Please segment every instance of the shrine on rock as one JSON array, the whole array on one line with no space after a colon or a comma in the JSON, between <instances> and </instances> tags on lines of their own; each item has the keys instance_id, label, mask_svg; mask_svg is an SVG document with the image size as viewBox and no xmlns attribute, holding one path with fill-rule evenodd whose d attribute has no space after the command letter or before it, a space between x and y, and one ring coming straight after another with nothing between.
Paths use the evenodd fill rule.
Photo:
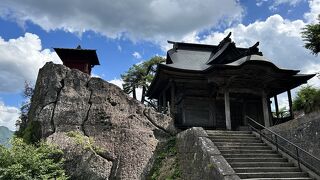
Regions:
<instances>
[{"instance_id":1,"label":"shrine on rock","mask_svg":"<svg viewBox=\"0 0 320 180\"><path fill-rule=\"evenodd\" d=\"M81 71L90 75L91 75L91 71L94 66L96 65L100 65L96 52L96 50L90 49L82 49L80 45L78 47L74 49L70 48L54 48L54 49L60 58L62 60L63 64L71 69L77 69Z\"/></svg>"}]
</instances>

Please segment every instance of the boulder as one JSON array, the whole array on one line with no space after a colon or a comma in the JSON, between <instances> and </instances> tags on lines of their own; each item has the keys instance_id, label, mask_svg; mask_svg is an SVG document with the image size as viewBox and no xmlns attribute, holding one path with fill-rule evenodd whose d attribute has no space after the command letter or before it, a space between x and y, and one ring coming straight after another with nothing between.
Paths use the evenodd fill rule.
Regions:
<instances>
[{"instance_id":1,"label":"boulder","mask_svg":"<svg viewBox=\"0 0 320 180\"><path fill-rule=\"evenodd\" d=\"M74 179L144 179L150 169L153 162L153 155L158 143L168 137L177 133L173 120L168 116L157 112L125 94L120 88L99 78L92 77L78 70L68 68L62 65L54 64L50 62L40 69L34 92L32 99L29 115L30 121L36 122L39 126L39 137L57 145L65 152L66 166L67 173ZM73 137L69 135L74 133L81 134L87 143L79 143L79 136Z\"/></svg>"}]
</instances>

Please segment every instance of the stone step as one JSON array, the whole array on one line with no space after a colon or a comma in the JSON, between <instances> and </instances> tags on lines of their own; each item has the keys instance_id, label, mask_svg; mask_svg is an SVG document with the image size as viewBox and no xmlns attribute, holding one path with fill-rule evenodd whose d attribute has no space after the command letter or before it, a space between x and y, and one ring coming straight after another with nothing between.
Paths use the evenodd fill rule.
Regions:
<instances>
[{"instance_id":1,"label":"stone step","mask_svg":"<svg viewBox=\"0 0 320 180\"><path fill-rule=\"evenodd\" d=\"M238 173L243 173L260 172L301 172L299 168L297 167L240 167L238 168L234 168L235 172Z\"/></svg>"},{"instance_id":2,"label":"stone step","mask_svg":"<svg viewBox=\"0 0 320 180\"><path fill-rule=\"evenodd\" d=\"M253 136L234 136L224 135L220 135L218 136L209 136L209 139L239 139L250 140L255 139L259 140L257 137Z\"/></svg>"},{"instance_id":3,"label":"stone step","mask_svg":"<svg viewBox=\"0 0 320 180\"><path fill-rule=\"evenodd\" d=\"M288 162L288 160L284 158L269 158L261 157L258 157L254 158L226 158L226 159L229 163L236 162Z\"/></svg>"},{"instance_id":4,"label":"stone step","mask_svg":"<svg viewBox=\"0 0 320 180\"><path fill-rule=\"evenodd\" d=\"M250 131L232 131L218 130L206 130L207 134L252 134L252 132Z\"/></svg>"},{"instance_id":5,"label":"stone step","mask_svg":"<svg viewBox=\"0 0 320 180\"><path fill-rule=\"evenodd\" d=\"M241 179L244 180L313 180L312 178L308 177L299 177L293 178L294 177L290 178L247 178L249 179L245 178L247 179Z\"/></svg>"},{"instance_id":6,"label":"stone step","mask_svg":"<svg viewBox=\"0 0 320 180\"><path fill-rule=\"evenodd\" d=\"M308 177L308 174L304 172L259 172L261 173L257 172L259 173L237 173L237 175L241 178L287 178Z\"/></svg>"},{"instance_id":7,"label":"stone step","mask_svg":"<svg viewBox=\"0 0 320 180\"><path fill-rule=\"evenodd\" d=\"M248 150L244 149L246 150L238 149L235 149L231 150L221 150L219 151L223 154L248 154L252 153L253 154L268 154L272 153L276 154L276 151L272 150Z\"/></svg>"},{"instance_id":8,"label":"stone step","mask_svg":"<svg viewBox=\"0 0 320 180\"><path fill-rule=\"evenodd\" d=\"M241 138L237 139L221 138L208 138L211 139L214 143L217 142L236 142L234 143L238 142L253 143L258 143L262 141L259 139L239 139Z\"/></svg>"},{"instance_id":9,"label":"stone step","mask_svg":"<svg viewBox=\"0 0 320 180\"><path fill-rule=\"evenodd\" d=\"M291 163L285 162L266 162L260 161L262 162L232 162L228 163L234 168L243 167L293 167L295 166Z\"/></svg>"},{"instance_id":10,"label":"stone step","mask_svg":"<svg viewBox=\"0 0 320 180\"><path fill-rule=\"evenodd\" d=\"M283 157L282 156L278 154L274 153L266 154L256 154L250 153L252 154L224 154L222 155L226 158L247 158L262 157L278 158L279 158Z\"/></svg>"},{"instance_id":11,"label":"stone step","mask_svg":"<svg viewBox=\"0 0 320 180\"><path fill-rule=\"evenodd\" d=\"M213 143L217 146L231 146L229 145L234 146L265 146L267 145L261 142L255 143L239 142L215 142Z\"/></svg>"},{"instance_id":12,"label":"stone step","mask_svg":"<svg viewBox=\"0 0 320 180\"><path fill-rule=\"evenodd\" d=\"M236 149L234 150L240 149L255 150L272 150L272 148L268 146L217 146L219 150L229 150Z\"/></svg>"},{"instance_id":13,"label":"stone step","mask_svg":"<svg viewBox=\"0 0 320 180\"><path fill-rule=\"evenodd\" d=\"M222 136L235 137L257 137L255 135L251 134L222 134L219 133L215 134L208 134L209 137L218 137Z\"/></svg>"}]
</instances>

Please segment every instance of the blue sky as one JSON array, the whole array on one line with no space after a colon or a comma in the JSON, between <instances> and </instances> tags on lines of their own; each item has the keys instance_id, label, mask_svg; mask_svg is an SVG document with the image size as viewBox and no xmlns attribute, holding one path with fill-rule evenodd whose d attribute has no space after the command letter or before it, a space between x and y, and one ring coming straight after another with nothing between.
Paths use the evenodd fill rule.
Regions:
<instances>
[{"instance_id":1,"label":"blue sky","mask_svg":"<svg viewBox=\"0 0 320 180\"><path fill-rule=\"evenodd\" d=\"M109 0L102 1L96 0L88 1L68 0L43 1L31 0L20 1L16 0L1 0L0 5L0 123L14 130L14 121L18 118L19 108L23 100L22 93L24 81L35 82L38 70L48 61L61 62L52 47L73 48L80 44L83 48L96 49L101 65L94 68L93 74L120 86L121 84L120 74L124 73L130 66L157 55L166 56L166 50L172 46L167 44L167 40L212 44L216 44L229 32L233 33L232 38L238 46L247 47L253 45L256 41L260 41L260 49L266 57L280 67L300 70L304 73L312 73L319 72L320 66L319 58L311 55L308 50L304 49L300 33L305 24L316 23L316 18L320 11L320 0L226 0L222 1L216 0L179 0L175 1L167 0L134 0L121 1ZM309 82L315 86L320 86L319 79L315 78ZM281 100L285 105L285 97Z\"/></svg>"}]
</instances>

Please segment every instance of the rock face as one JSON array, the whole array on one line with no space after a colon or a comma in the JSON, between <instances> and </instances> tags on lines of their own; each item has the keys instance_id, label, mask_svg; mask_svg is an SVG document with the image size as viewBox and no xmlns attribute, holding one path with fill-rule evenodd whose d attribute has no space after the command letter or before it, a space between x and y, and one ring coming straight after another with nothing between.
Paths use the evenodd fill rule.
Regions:
<instances>
[{"instance_id":1,"label":"rock face","mask_svg":"<svg viewBox=\"0 0 320 180\"><path fill-rule=\"evenodd\" d=\"M182 132L177 135L176 143L177 151L177 156L179 161L180 167L182 173L182 177L192 180L194 179L209 180L240 180L239 176L235 172L223 156L214 143L210 140L208 135L204 129L200 127L193 127Z\"/></svg>"},{"instance_id":2,"label":"rock face","mask_svg":"<svg viewBox=\"0 0 320 180\"><path fill-rule=\"evenodd\" d=\"M158 113L126 95L120 88L101 79L92 77L77 70L72 70L62 65L57 65L52 63L48 63L41 69L40 69L29 114L29 119L39 124L40 129L38 133L40 137L58 145L65 153L66 165L67 173L74 179L144 179L153 161L153 154L159 142L167 137L176 133L172 119L165 115ZM76 139L67 134L73 132L81 133L94 148L90 148L86 147Z\"/></svg>"}]
</instances>

